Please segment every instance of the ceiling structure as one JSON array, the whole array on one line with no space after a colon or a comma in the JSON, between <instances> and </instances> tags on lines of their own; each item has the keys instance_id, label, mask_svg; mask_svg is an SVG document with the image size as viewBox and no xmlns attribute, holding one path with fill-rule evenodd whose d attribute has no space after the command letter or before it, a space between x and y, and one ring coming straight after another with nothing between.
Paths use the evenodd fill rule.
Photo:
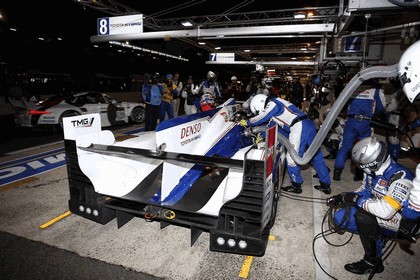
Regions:
<instances>
[{"instance_id":1,"label":"ceiling structure","mask_svg":"<svg viewBox=\"0 0 420 280\"><path fill-rule=\"evenodd\" d=\"M369 47L353 52L344 51L345 41L353 37L367 38L370 45L399 44L419 39L420 7L401 7L390 2L417 2L413 0L297 0L292 1L244 0L229 1L224 5L218 5L208 0L175 0L156 3L130 0L68 0L64 1L44 0L40 1L30 1L24 5L17 1L3 1L0 5L0 35L2 39L0 46L0 64L21 65L28 69L38 69L43 72L106 73L117 75L141 74L147 71L180 71L186 76L192 74L201 78L209 70L225 72L227 76L238 71L245 75L256 69L256 63L285 74L307 76L329 69L333 72L342 64L348 67L360 68L364 62L370 65L384 63L380 47L375 50L378 55L372 56ZM123 37L97 36L96 23L98 18L126 15L143 14L143 33ZM227 65L209 61L209 53L235 53L235 61ZM189 20L193 25L187 28L181 24Z\"/></svg>"},{"instance_id":2,"label":"ceiling structure","mask_svg":"<svg viewBox=\"0 0 420 280\"><path fill-rule=\"evenodd\" d=\"M361 37L368 36L370 40L383 40L392 36L400 37L403 31L407 36L418 37L418 26L420 22L420 15L418 7L405 7L386 0L312 1L314 6L305 5L305 1L287 1L295 3L286 3L269 4L265 1L246 0L229 3L230 7L215 7L214 3L205 0L171 1L171 7L151 6L131 6L135 3L124 0L73 0L80 4L112 16L143 14L144 33L102 36L91 36L91 42L98 43L113 41L127 42L127 46L132 46L141 41L162 40L179 40L200 50L211 53L235 53L235 61L228 64L245 65L260 64L267 67L273 67L287 71L291 71L296 75L311 75L329 62L339 59L348 65L364 63L368 60L367 48L351 54L343 52L343 45L346 37L357 35ZM190 22L190 27L183 26L184 22ZM220 62L208 62L206 64L220 64Z\"/></svg>"}]
</instances>

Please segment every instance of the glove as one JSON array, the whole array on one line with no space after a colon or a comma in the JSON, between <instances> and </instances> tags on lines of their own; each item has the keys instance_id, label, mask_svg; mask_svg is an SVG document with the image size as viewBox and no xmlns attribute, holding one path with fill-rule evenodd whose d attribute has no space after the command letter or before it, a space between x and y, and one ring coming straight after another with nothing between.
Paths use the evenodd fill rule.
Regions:
<instances>
[{"instance_id":1,"label":"glove","mask_svg":"<svg viewBox=\"0 0 420 280\"><path fill-rule=\"evenodd\" d=\"M246 127L247 125L248 127L247 120L243 119L241 120L240 120L239 124L242 126Z\"/></svg>"},{"instance_id":2,"label":"glove","mask_svg":"<svg viewBox=\"0 0 420 280\"><path fill-rule=\"evenodd\" d=\"M326 204L329 206L348 207L346 206L355 206L357 201L358 195L352 192L343 192L343 193L333 196L327 199Z\"/></svg>"},{"instance_id":3,"label":"glove","mask_svg":"<svg viewBox=\"0 0 420 280\"><path fill-rule=\"evenodd\" d=\"M264 141L264 139L261 134L262 133L258 133L256 138L255 143L257 144L262 141Z\"/></svg>"}]
</instances>

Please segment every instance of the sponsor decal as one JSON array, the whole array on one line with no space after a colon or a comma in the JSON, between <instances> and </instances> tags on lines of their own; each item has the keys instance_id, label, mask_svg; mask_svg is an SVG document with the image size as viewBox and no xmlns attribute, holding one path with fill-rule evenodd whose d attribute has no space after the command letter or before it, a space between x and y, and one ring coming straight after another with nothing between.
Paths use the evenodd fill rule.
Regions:
<instances>
[{"instance_id":1,"label":"sponsor decal","mask_svg":"<svg viewBox=\"0 0 420 280\"><path fill-rule=\"evenodd\" d=\"M201 135L196 135L195 137L187 139L181 142L181 146L183 146L197 140L198 139L202 138L201 137Z\"/></svg>"},{"instance_id":2,"label":"sponsor decal","mask_svg":"<svg viewBox=\"0 0 420 280\"><path fill-rule=\"evenodd\" d=\"M420 82L418 83L412 88L411 89L412 92L416 92L419 88L420 90Z\"/></svg>"},{"instance_id":3,"label":"sponsor decal","mask_svg":"<svg viewBox=\"0 0 420 280\"><path fill-rule=\"evenodd\" d=\"M77 120L70 121L74 128L81 127L91 127L94 121L94 117L90 117L92 118L85 118Z\"/></svg>"},{"instance_id":4,"label":"sponsor decal","mask_svg":"<svg viewBox=\"0 0 420 280\"><path fill-rule=\"evenodd\" d=\"M186 137L188 137L197 133L200 132L201 128L201 123L195 123L197 124L190 125L181 129L181 134L180 139L182 139Z\"/></svg>"},{"instance_id":5,"label":"sponsor decal","mask_svg":"<svg viewBox=\"0 0 420 280\"><path fill-rule=\"evenodd\" d=\"M387 187L387 183L388 184L386 180L380 179L376 182L375 188L374 186L374 190L382 195L384 195L386 191Z\"/></svg>"},{"instance_id":6,"label":"sponsor decal","mask_svg":"<svg viewBox=\"0 0 420 280\"><path fill-rule=\"evenodd\" d=\"M374 166L378 164L378 163L375 159L375 161L362 165L360 165L360 167L361 169Z\"/></svg>"},{"instance_id":7,"label":"sponsor decal","mask_svg":"<svg viewBox=\"0 0 420 280\"><path fill-rule=\"evenodd\" d=\"M274 163L274 156L273 158L274 153L276 137L276 133L275 133L277 128L278 127L274 126L267 130L266 142L267 144L266 151L266 177L268 177L272 172L273 167Z\"/></svg>"}]
</instances>

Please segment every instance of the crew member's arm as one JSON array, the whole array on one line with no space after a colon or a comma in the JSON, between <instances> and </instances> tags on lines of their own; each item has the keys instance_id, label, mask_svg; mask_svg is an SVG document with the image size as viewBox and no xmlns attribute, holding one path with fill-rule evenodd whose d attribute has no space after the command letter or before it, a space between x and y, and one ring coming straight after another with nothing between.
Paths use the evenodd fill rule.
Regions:
<instances>
[{"instance_id":1,"label":"crew member's arm","mask_svg":"<svg viewBox=\"0 0 420 280\"><path fill-rule=\"evenodd\" d=\"M366 211L382 219L387 220L391 219L403 206L404 202L409 198L411 190L413 186L412 181L407 179L398 179L391 183L386 194L383 198L379 199L369 198L371 199L358 199L357 204Z\"/></svg>"},{"instance_id":2,"label":"crew member's arm","mask_svg":"<svg viewBox=\"0 0 420 280\"><path fill-rule=\"evenodd\" d=\"M281 107L274 102L273 101L269 101L267 105L263 111L261 113L254 117L247 120L247 125L250 126L257 126L268 123L273 116L281 114L284 110L284 107Z\"/></svg>"}]
</instances>

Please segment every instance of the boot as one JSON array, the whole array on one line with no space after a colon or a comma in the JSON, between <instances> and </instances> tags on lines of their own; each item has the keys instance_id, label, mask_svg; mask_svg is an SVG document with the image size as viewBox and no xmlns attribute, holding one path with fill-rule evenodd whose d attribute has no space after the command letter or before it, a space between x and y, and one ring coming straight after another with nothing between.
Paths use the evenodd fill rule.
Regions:
<instances>
[{"instance_id":1,"label":"boot","mask_svg":"<svg viewBox=\"0 0 420 280\"><path fill-rule=\"evenodd\" d=\"M341 176L340 178L342 171L342 169L334 169L333 180L337 181L341 181Z\"/></svg>"},{"instance_id":2,"label":"boot","mask_svg":"<svg viewBox=\"0 0 420 280\"><path fill-rule=\"evenodd\" d=\"M374 270L374 273L380 273L384 271L384 267L382 261L381 261L377 263L371 263L364 259L361 260L353 263L347 264L344 266L346 270L352 273L357 274L369 274L373 272Z\"/></svg>"},{"instance_id":3,"label":"boot","mask_svg":"<svg viewBox=\"0 0 420 280\"><path fill-rule=\"evenodd\" d=\"M281 189L287 192L291 192L301 194L299 193L303 193L302 192L301 184L293 183L293 181L291 186L281 187Z\"/></svg>"},{"instance_id":4,"label":"boot","mask_svg":"<svg viewBox=\"0 0 420 280\"><path fill-rule=\"evenodd\" d=\"M353 178L354 181L359 181L363 179L364 175L364 174L363 170L357 167L355 169L355 174Z\"/></svg>"},{"instance_id":5,"label":"boot","mask_svg":"<svg viewBox=\"0 0 420 280\"><path fill-rule=\"evenodd\" d=\"M348 264L344 266L346 270L352 273L359 274L363 274L380 273L384 271L384 268L381 257L377 257L376 246L376 241L375 237L359 234L365 253L364 258L360 261Z\"/></svg>"},{"instance_id":6,"label":"boot","mask_svg":"<svg viewBox=\"0 0 420 280\"><path fill-rule=\"evenodd\" d=\"M331 191L330 184L325 184L327 183L320 182L320 185L315 185L314 188L325 193L326 194L331 194Z\"/></svg>"}]
</instances>

